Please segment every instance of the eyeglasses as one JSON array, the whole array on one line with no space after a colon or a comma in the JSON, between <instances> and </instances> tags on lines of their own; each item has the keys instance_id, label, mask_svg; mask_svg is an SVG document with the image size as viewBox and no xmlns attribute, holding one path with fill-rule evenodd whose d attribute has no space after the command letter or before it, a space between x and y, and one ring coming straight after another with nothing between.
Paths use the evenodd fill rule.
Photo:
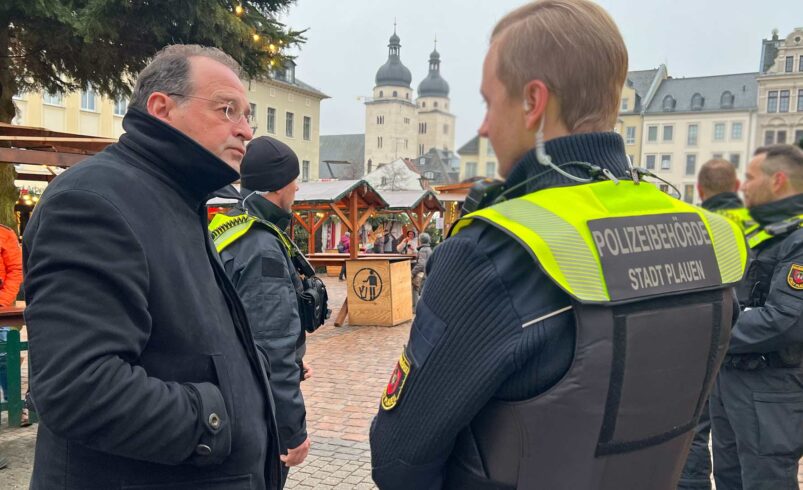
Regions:
<instances>
[{"instance_id":1,"label":"eyeglasses","mask_svg":"<svg viewBox=\"0 0 803 490\"><path fill-rule=\"evenodd\" d=\"M239 124L244 118L249 126L253 128L255 125L255 115L250 112L250 108L243 110L238 109L233 101L226 101L195 96L178 93L168 93L167 95L171 97L175 96L180 97L197 99L209 101L226 105L220 110L223 110L226 118L234 124Z\"/></svg>"}]
</instances>

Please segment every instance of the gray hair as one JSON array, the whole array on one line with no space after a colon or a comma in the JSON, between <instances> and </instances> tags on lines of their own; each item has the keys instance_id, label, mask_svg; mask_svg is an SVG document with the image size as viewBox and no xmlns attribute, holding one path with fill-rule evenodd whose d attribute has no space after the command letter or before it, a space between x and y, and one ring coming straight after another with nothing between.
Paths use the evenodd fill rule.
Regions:
<instances>
[{"instance_id":1,"label":"gray hair","mask_svg":"<svg viewBox=\"0 0 803 490\"><path fill-rule=\"evenodd\" d=\"M762 170L765 174L770 176L778 172L782 172L786 174L793 189L797 191L803 191L803 150L793 145L783 144L771 145L757 149L755 154L765 154L766 156L762 166Z\"/></svg>"},{"instance_id":2,"label":"gray hair","mask_svg":"<svg viewBox=\"0 0 803 490\"><path fill-rule=\"evenodd\" d=\"M419 243L422 245L426 244L430 244L431 240L430 234L426 233L421 233L419 237Z\"/></svg>"},{"instance_id":3,"label":"gray hair","mask_svg":"<svg viewBox=\"0 0 803 490\"><path fill-rule=\"evenodd\" d=\"M216 61L228 67L239 77L241 76L241 67L232 57L217 48L191 44L187 45L178 44L166 46L157 53L151 61L139 74L129 103L130 107L145 110L148 99L153 92L188 94L192 94L193 90L190 78L190 65L189 58L194 57L205 57Z\"/></svg>"}]
</instances>

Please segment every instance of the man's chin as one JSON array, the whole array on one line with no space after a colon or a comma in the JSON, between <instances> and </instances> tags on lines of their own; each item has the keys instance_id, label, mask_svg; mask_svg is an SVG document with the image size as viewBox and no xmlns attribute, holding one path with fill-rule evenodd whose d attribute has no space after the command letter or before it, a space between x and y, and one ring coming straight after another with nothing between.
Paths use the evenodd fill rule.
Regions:
<instances>
[{"instance_id":1,"label":"man's chin","mask_svg":"<svg viewBox=\"0 0 803 490\"><path fill-rule=\"evenodd\" d=\"M222 156L221 158L226 164L239 173L241 164L242 158L237 158L230 156Z\"/></svg>"}]
</instances>

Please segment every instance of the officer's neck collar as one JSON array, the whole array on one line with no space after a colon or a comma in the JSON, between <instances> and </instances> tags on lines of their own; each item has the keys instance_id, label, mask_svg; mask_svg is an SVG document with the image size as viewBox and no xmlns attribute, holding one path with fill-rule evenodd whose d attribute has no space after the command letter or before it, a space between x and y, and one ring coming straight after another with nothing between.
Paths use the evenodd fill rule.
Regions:
<instances>
[{"instance_id":1,"label":"officer's neck collar","mask_svg":"<svg viewBox=\"0 0 803 490\"><path fill-rule=\"evenodd\" d=\"M736 192L723 192L706 199L701 203L701 207L707 210L712 211L743 208L744 206L742 201Z\"/></svg>"},{"instance_id":2,"label":"officer's neck collar","mask_svg":"<svg viewBox=\"0 0 803 490\"><path fill-rule=\"evenodd\" d=\"M260 195L254 195L245 201L244 206L249 214L272 223L282 230L286 230L289 225L291 218L291 214L286 211L267 199ZM241 193L244 198L250 195L254 192L242 187Z\"/></svg>"},{"instance_id":3,"label":"officer's neck collar","mask_svg":"<svg viewBox=\"0 0 803 490\"><path fill-rule=\"evenodd\" d=\"M545 150L556 165L572 162L586 162L611 171L616 177L627 177L629 167L623 140L618 134L610 132L575 134L546 141ZM515 165L506 182L506 187L510 188L534 176L543 174L528 183L510 197L516 197L547 188L560 186L573 185L577 183L540 164L536 158L533 148ZM589 177L584 169L578 166L561 167L569 173L585 178Z\"/></svg>"},{"instance_id":4,"label":"officer's neck collar","mask_svg":"<svg viewBox=\"0 0 803 490\"><path fill-rule=\"evenodd\" d=\"M803 193L779 200L750 208L750 214L762 227L788 219L803 215Z\"/></svg>"}]
</instances>

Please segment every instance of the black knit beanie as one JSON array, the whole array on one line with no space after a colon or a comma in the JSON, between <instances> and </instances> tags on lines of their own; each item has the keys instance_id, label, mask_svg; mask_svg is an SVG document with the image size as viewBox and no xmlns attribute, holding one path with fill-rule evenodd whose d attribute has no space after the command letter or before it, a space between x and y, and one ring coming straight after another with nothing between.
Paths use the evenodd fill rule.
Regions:
<instances>
[{"instance_id":1,"label":"black knit beanie","mask_svg":"<svg viewBox=\"0 0 803 490\"><path fill-rule=\"evenodd\" d=\"M247 148L240 167L241 179L241 185L248 189L261 192L274 191L281 189L296 179L299 175L299 164L297 156L289 146L282 142L266 136L262 136L251 141Z\"/></svg>"}]
</instances>

